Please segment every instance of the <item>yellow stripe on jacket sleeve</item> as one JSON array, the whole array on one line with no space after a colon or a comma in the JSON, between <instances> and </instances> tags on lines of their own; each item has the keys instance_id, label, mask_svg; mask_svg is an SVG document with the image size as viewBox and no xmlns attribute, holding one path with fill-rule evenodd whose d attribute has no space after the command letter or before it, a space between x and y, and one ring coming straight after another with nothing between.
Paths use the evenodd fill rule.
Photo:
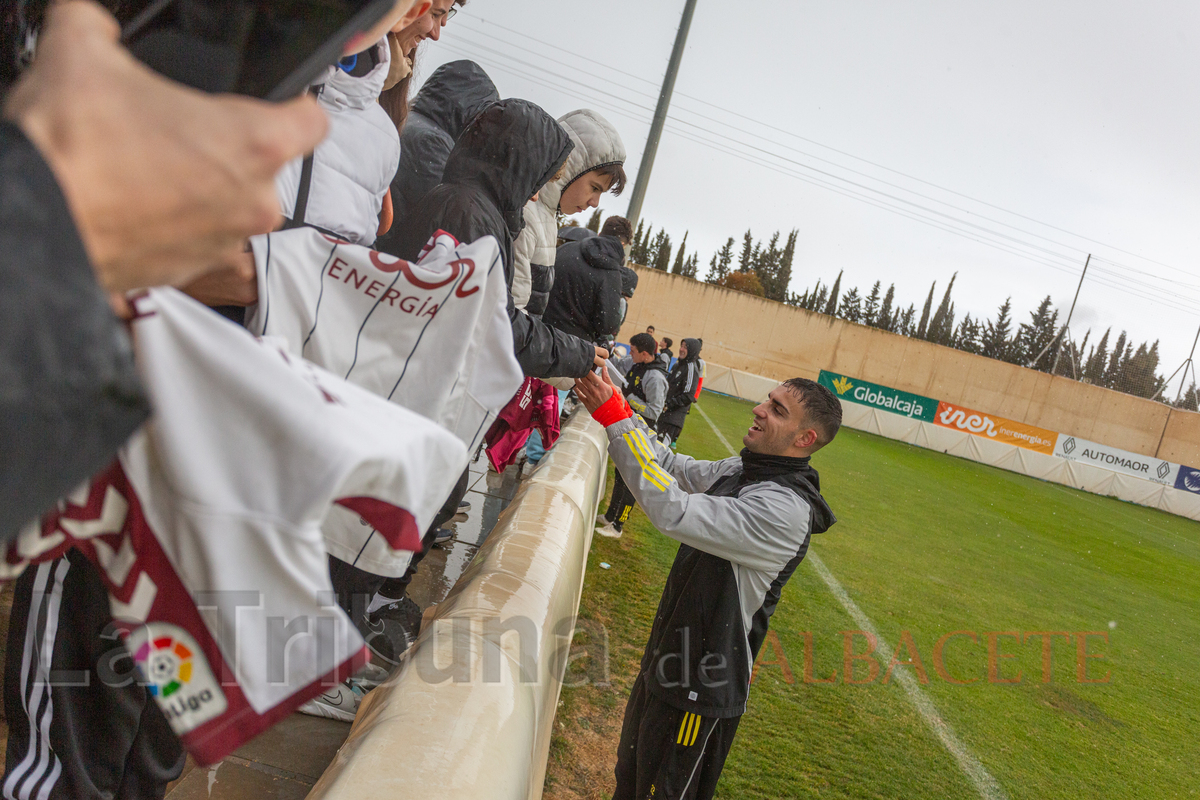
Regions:
<instances>
[{"instance_id":1,"label":"yellow stripe on jacket sleeve","mask_svg":"<svg viewBox=\"0 0 1200 800\"><path fill-rule=\"evenodd\" d=\"M642 476L660 490L665 492L669 484L673 482L672 478L661 470L655 461L647 461L634 436L638 431L624 434L623 438L642 468Z\"/></svg>"},{"instance_id":2,"label":"yellow stripe on jacket sleeve","mask_svg":"<svg viewBox=\"0 0 1200 800\"><path fill-rule=\"evenodd\" d=\"M655 459L654 451L647 440L643 431L638 428L630 433L643 458L639 458L644 470L652 470L663 483L670 484L675 480L662 469Z\"/></svg>"}]
</instances>

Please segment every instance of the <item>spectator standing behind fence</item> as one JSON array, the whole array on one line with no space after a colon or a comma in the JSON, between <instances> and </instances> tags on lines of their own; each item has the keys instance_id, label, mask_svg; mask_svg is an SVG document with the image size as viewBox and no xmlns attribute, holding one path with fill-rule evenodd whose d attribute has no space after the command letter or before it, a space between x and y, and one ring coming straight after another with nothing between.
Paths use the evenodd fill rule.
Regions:
<instances>
[{"instance_id":1,"label":"spectator standing behind fence","mask_svg":"<svg viewBox=\"0 0 1200 800\"><path fill-rule=\"evenodd\" d=\"M491 234L501 246L503 266L510 291L507 310L513 325L514 352L527 377L579 377L601 363L608 353L578 338L553 329L516 308L511 296L513 242L524 226L523 207L561 169L574 145L558 123L534 103L511 98L491 105L469 123L447 160L442 183L426 195L407 218L399 221L391 251L398 257L414 261L432 234L441 228L465 243Z\"/></svg>"},{"instance_id":2,"label":"spectator standing behind fence","mask_svg":"<svg viewBox=\"0 0 1200 800\"><path fill-rule=\"evenodd\" d=\"M625 259L624 248L632 239L632 227L626 218L614 216L608 218L600 235L566 243L558 247L554 263L555 280L543 320L555 328L605 346L618 331L622 320L622 271Z\"/></svg>"},{"instance_id":3,"label":"spectator standing behind fence","mask_svg":"<svg viewBox=\"0 0 1200 800\"><path fill-rule=\"evenodd\" d=\"M649 333L635 334L630 340L631 354L614 365L622 372L626 381L623 391L626 400L649 428L655 428L664 405L668 390L668 381L666 367L656 354L656 342ZM613 491L605 514L597 519L598 531L601 535L612 538L619 538L622 534L624 525L636 502L619 471L615 477Z\"/></svg>"},{"instance_id":4,"label":"spectator standing behind fence","mask_svg":"<svg viewBox=\"0 0 1200 800\"><path fill-rule=\"evenodd\" d=\"M681 543L660 600L638 675L627 704L617 756L614 800L641 800L648 797L705 800L712 797L747 702L753 665L784 587L807 552L812 535L824 532L837 520L820 493L819 475L809 462L812 454L832 441L841 423L841 405L834 393L810 380L794 378L772 390L767 401L757 406L740 455L718 461L699 461L662 447L609 383L594 374L576 383L578 398L606 429L610 456L657 531Z\"/></svg>"},{"instance_id":5,"label":"spectator standing behind fence","mask_svg":"<svg viewBox=\"0 0 1200 800\"><path fill-rule=\"evenodd\" d=\"M446 163L456 141L468 124L481 111L500 97L492 81L480 66L467 59L444 64L432 73L412 102L401 136L401 153L399 167L391 183L393 204L396 223L391 232L382 236L377 244L378 249L395 254L395 242L399 233L398 224L406 220L419 200L441 182Z\"/></svg>"},{"instance_id":6,"label":"spectator standing behind fence","mask_svg":"<svg viewBox=\"0 0 1200 800\"><path fill-rule=\"evenodd\" d=\"M669 374L669 386L663 412L660 416L657 430L664 443L674 447L681 433L691 406L698 398L702 375L699 359L701 344L698 339L684 338L680 345L679 358Z\"/></svg>"},{"instance_id":7,"label":"spectator standing behind fence","mask_svg":"<svg viewBox=\"0 0 1200 800\"><path fill-rule=\"evenodd\" d=\"M536 199L529 202L524 209L525 227L514 244L513 298L516 305L534 315L544 314L554 280L558 214L569 215L598 206L600 197L607 191L619 195L625 186L626 176L623 167L626 156L624 145L615 128L596 112L584 109L568 113L558 120L574 145L561 176L557 176L541 189Z\"/></svg>"}]
</instances>

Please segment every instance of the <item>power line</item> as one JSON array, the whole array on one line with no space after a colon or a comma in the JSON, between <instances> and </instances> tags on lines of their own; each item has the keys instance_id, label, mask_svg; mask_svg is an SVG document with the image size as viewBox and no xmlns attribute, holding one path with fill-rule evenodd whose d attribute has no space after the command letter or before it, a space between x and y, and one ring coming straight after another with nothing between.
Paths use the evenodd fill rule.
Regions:
<instances>
[{"instance_id":1,"label":"power line","mask_svg":"<svg viewBox=\"0 0 1200 800\"><path fill-rule=\"evenodd\" d=\"M715 131L709 131L685 120L674 121L726 139L734 145L756 150L764 156L739 152L671 126L674 135L773 171L919 222L1067 274L1077 275L1077 267L1068 256L1015 237L925 206L787 158L782 160L831 179L912 207L915 211L874 199L855 191L840 188L818 178L797 174L765 160L765 157L778 158L777 154ZM498 63L495 67L542 87L561 92L592 102L595 97L547 80L539 66L479 44L480 49L538 71L537 76ZM1183 307L1171 301L1179 299L1176 295L1166 294L1157 298L1105 281L1096 281L1102 285L1117 289L1140 298L1162 303L1167 307L1190 314L1200 313L1200 308ZM563 75L554 75L556 79L573 83L591 93L596 93L645 111L651 109L615 94ZM1064 259L1063 263L1052 262L1012 247L1032 248L1054 258ZM603 104L599 104L617 113L644 124L646 118ZM954 225L964 225L976 229L977 235L959 228ZM944 219L934 220L922 215L921 210ZM1001 243L981 236L999 237L1008 241ZM1123 276L1112 274L1115 280L1130 280ZM1140 287L1154 292L1152 287Z\"/></svg>"},{"instance_id":2,"label":"power line","mask_svg":"<svg viewBox=\"0 0 1200 800\"><path fill-rule=\"evenodd\" d=\"M1195 278L1195 274L1167 263L1150 258L1069 230L1020 213L955 190L888 166L800 135L792 131L771 124L750 116L732 110L706 100L677 91L676 95L705 105L722 112L745 120L760 126L799 140L818 146L830 151L923 184L976 203L1077 238L1090 243L1095 244L1180 273ZM544 47L564 53L573 57L605 68L622 75L654 85L655 82L630 72L622 70L595 59L590 58L549 42L539 39L524 32L489 20L463 15L463 19L472 21L476 19L484 25L489 25L520 36ZM1031 235L1051 241L1048 237L1029 231L1025 231L998 220L991 220L999 224L1009 226ZM509 42L505 42L505 46L516 47L544 58L551 60L548 56L539 53ZM1110 260L1106 262L1135 272L1136 269ZM819 159L828 163L835 163L811 154L805 154L810 157ZM486 31L478 30L480 34L496 38ZM681 106L681 110L686 110L699 116L704 116ZM629 87L621 87L642 94L647 94ZM1058 242L1053 242L1067 248L1071 246ZM926 198L949 205L943 201L932 198ZM855 171L842 165L837 165L850 171ZM907 191L913 191L903 187L895 187ZM725 123L719 123L732 127ZM752 135L758 135L748 131Z\"/></svg>"}]
</instances>

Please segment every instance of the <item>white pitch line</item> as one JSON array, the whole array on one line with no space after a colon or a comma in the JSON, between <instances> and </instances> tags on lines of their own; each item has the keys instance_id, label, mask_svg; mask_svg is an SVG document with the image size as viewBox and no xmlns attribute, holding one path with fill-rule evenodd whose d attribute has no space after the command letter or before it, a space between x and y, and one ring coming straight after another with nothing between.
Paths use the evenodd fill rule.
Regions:
<instances>
[{"instance_id":1,"label":"white pitch line","mask_svg":"<svg viewBox=\"0 0 1200 800\"><path fill-rule=\"evenodd\" d=\"M910 672L906 670L896 670L893 674L910 702L926 724L937 737L984 800L1007 800L1007 795L1003 788L957 736ZM881 652L892 653L892 648L880 635L870 619L853 600L815 552L810 549L806 557L832 593L860 629L874 637ZM697 403L696 407L719 440L733 456L737 453L701 406Z\"/></svg>"}]
</instances>

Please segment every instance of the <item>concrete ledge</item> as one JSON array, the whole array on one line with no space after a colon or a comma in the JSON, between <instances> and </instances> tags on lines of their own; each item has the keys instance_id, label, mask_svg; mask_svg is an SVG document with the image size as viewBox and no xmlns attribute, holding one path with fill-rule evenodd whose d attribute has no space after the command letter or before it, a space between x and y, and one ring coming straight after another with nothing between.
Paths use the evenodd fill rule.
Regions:
<instances>
[{"instance_id":1,"label":"concrete ledge","mask_svg":"<svg viewBox=\"0 0 1200 800\"><path fill-rule=\"evenodd\" d=\"M585 413L576 413L531 478L526 481L450 594L434 610L403 665L390 680L366 697L346 742L308 797L326 800L370 797L452 800L540 798L555 712L579 603L595 514L604 488L607 442L602 428Z\"/></svg>"}]
</instances>

